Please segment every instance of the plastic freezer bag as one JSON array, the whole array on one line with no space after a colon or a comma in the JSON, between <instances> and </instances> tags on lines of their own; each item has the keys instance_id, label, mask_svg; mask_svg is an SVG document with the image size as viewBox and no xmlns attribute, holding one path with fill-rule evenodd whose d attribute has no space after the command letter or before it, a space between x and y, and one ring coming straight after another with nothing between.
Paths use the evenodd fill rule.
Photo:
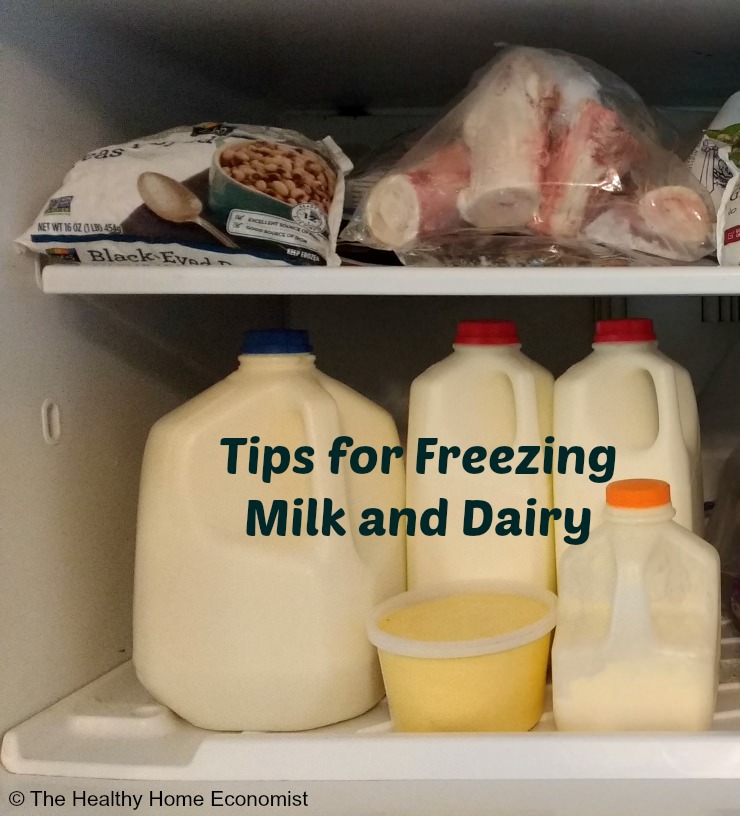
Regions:
<instances>
[{"instance_id":1,"label":"plastic freezer bag","mask_svg":"<svg viewBox=\"0 0 740 816\"><path fill-rule=\"evenodd\" d=\"M690 168L710 195L717 211L717 230L716 239L718 260L721 265L740 266L740 91L730 97L717 114L688 160Z\"/></svg>"},{"instance_id":2,"label":"plastic freezer bag","mask_svg":"<svg viewBox=\"0 0 740 816\"><path fill-rule=\"evenodd\" d=\"M736 266L740 265L740 122L721 131L708 131L708 135L720 143L718 154L729 174L718 209L717 238L717 251L719 263L723 265Z\"/></svg>"},{"instance_id":3,"label":"plastic freezer bag","mask_svg":"<svg viewBox=\"0 0 740 816\"><path fill-rule=\"evenodd\" d=\"M314 142L296 132L274 128L218 123L182 127L90 152L69 171L60 189L50 198L29 230L17 241L21 246L57 259L89 263L247 266L270 264L339 265L335 244L342 215L345 174L352 165L330 137Z\"/></svg>"},{"instance_id":4,"label":"plastic freezer bag","mask_svg":"<svg viewBox=\"0 0 740 816\"><path fill-rule=\"evenodd\" d=\"M564 53L524 47L508 47L477 77L463 98L407 152L397 165L371 188L340 238L395 250L402 256L419 245L432 246L439 235L454 241L455 231L473 228L484 234L512 233L545 236L555 241L599 243L623 252L637 251L680 261L695 261L713 250L714 210L711 200L681 160L660 145L655 124L644 104L633 90L613 74L588 61Z\"/></svg>"}]
</instances>

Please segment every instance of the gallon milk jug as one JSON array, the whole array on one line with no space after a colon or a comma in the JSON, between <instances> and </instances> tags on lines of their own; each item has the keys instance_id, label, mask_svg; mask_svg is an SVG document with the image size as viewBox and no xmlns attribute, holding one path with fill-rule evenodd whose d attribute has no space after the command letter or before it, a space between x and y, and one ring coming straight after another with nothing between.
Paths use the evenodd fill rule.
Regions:
<instances>
[{"instance_id":1,"label":"gallon milk jug","mask_svg":"<svg viewBox=\"0 0 740 816\"><path fill-rule=\"evenodd\" d=\"M590 527L598 525L603 511L605 483L613 479L658 478L670 483L678 523L700 535L703 529L703 503L699 425L696 398L689 373L658 350L652 321L648 319L603 320L597 323L592 353L556 379L554 391L554 435L561 454L565 452L553 474L556 507L586 509L591 511ZM562 522L555 521L557 558L569 547Z\"/></svg>"},{"instance_id":2,"label":"gallon milk jug","mask_svg":"<svg viewBox=\"0 0 740 816\"><path fill-rule=\"evenodd\" d=\"M704 730L711 726L717 687L719 651L720 593L719 557L711 545L673 521L669 484L659 480L641 479L611 482L606 489L607 502L603 522L584 544L570 547L560 559L558 617L552 652L553 713L558 730Z\"/></svg>"},{"instance_id":3,"label":"gallon milk jug","mask_svg":"<svg viewBox=\"0 0 740 816\"><path fill-rule=\"evenodd\" d=\"M515 324L507 321L463 321L458 326L452 354L418 376L411 386L407 451L407 505L417 513L415 531L407 526L409 586L413 588L459 579L501 579L521 581L550 589L554 588L554 545L550 523L540 530L539 512L551 504L551 477L538 467L540 456L534 455L535 474L517 473L524 459L519 446L533 447L536 455L552 428L552 374L522 353Z\"/></svg>"},{"instance_id":4,"label":"gallon milk jug","mask_svg":"<svg viewBox=\"0 0 740 816\"><path fill-rule=\"evenodd\" d=\"M230 376L158 421L151 430L143 461L137 536L134 612L134 663L139 679L153 696L196 726L220 730L297 730L313 728L359 715L383 698L383 686L374 648L365 635L365 618L375 604L405 588L405 555L402 535L359 535L360 512L369 507L384 511L404 504L404 471L397 433L389 413L317 370L305 331L247 332L238 367ZM396 449L385 470L367 468L375 450L380 461L383 446ZM339 437L346 455L337 459L338 473L331 473L329 451ZM349 455L366 445L361 474L349 468Z\"/></svg>"}]
</instances>

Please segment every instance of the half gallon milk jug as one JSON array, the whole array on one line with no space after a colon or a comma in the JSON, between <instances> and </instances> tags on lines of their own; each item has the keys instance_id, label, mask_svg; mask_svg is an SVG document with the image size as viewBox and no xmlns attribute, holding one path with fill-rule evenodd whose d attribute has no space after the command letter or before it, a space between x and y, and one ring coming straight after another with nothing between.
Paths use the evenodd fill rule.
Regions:
<instances>
[{"instance_id":1,"label":"half gallon milk jug","mask_svg":"<svg viewBox=\"0 0 740 816\"><path fill-rule=\"evenodd\" d=\"M134 612L134 663L139 679L155 698L195 725L216 730L302 730L360 715L382 699L383 687L375 652L365 633L365 618L375 604L405 588L405 557L403 536L359 536L361 510L404 506L404 473L396 429L389 414L357 393L317 370L305 331L247 332L236 372L160 420L152 428L144 455L138 520ZM336 475L330 472L328 453L337 437L349 437L347 453L362 445L380 453L385 445L398 448L384 475L379 468L364 474L353 473L345 456Z\"/></svg>"},{"instance_id":2,"label":"half gallon milk jug","mask_svg":"<svg viewBox=\"0 0 740 816\"><path fill-rule=\"evenodd\" d=\"M606 489L607 503L603 521L586 542L565 551L558 566L559 610L552 654L553 711L558 730L702 730L711 727L718 680L720 601L719 557L712 546L673 521L669 484L659 480L641 479L611 482Z\"/></svg>"},{"instance_id":3,"label":"half gallon milk jug","mask_svg":"<svg viewBox=\"0 0 740 816\"><path fill-rule=\"evenodd\" d=\"M534 475L514 473L521 460L519 445L539 447L552 428L552 374L522 353L515 324L507 321L463 321L458 326L452 354L417 377L411 386L407 454L407 505L416 511L416 530L407 529L409 586L413 588L454 580L491 578L520 581L554 589L554 547L551 526L526 530L526 517L551 504L551 477L540 470ZM441 518L423 518L431 507Z\"/></svg>"},{"instance_id":4,"label":"half gallon milk jug","mask_svg":"<svg viewBox=\"0 0 740 816\"><path fill-rule=\"evenodd\" d=\"M555 506L562 508L590 509L592 528L600 522L604 506L604 486L610 479L659 478L670 484L678 523L700 535L703 529L703 503L699 425L696 398L689 373L658 350L652 323L649 319L601 320L596 326L592 353L556 379L554 391L554 435L559 449L577 448L561 459L553 474ZM562 523L555 521L557 558L570 546L564 539L566 532Z\"/></svg>"}]
</instances>

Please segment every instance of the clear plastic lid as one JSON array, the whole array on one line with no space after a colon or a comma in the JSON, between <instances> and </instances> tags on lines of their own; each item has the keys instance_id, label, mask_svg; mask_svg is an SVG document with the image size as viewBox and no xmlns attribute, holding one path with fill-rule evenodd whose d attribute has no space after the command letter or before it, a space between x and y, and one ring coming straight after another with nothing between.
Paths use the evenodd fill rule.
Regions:
<instances>
[{"instance_id":1,"label":"clear plastic lid","mask_svg":"<svg viewBox=\"0 0 740 816\"><path fill-rule=\"evenodd\" d=\"M399 655L431 659L469 657L502 652L519 647L543 637L555 627L557 614L557 600L555 594L544 588L524 583L499 580L460 580L407 591L384 601L373 610L367 620L367 632L370 641L380 650ZM538 602L541 606L541 615L533 622L495 636L460 640L424 640L392 634L384 630L381 625L382 618L395 612L413 607L428 601L460 596L482 595L511 596L515 598Z\"/></svg>"}]
</instances>

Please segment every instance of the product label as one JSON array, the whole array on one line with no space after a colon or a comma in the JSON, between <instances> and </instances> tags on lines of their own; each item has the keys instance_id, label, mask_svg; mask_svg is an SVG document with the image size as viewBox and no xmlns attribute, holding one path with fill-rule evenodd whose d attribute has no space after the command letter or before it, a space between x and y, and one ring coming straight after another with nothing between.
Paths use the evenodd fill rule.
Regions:
<instances>
[{"instance_id":1,"label":"product label","mask_svg":"<svg viewBox=\"0 0 740 816\"><path fill-rule=\"evenodd\" d=\"M326 242L322 235L297 223L293 220L257 212L253 212L241 210L232 210L227 223L227 233L234 235L271 240L320 253L326 249Z\"/></svg>"},{"instance_id":2,"label":"product label","mask_svg":"<svg viewBox=\"0 0 740 816\"><path fill-rule=\"evenodd\" d=\"M47 249L45 254L49 257L56 260L79 263L80 259L76 250L72 248L53 247Z\"/></svg>"},{"instance_id":3,"label":"product label","mask_svg":"<svg viewBox=\"0 0 740 816\"><path fill-rule=\"evenodd\" d=\"M736 266L740 264L740 170L733 159L740 160L740 147L730 146L720 147L720 154L726 160L732 176L724 191L717 215L717 232L718 242L717 251L720 264ZM740 134L735 137L740 139Z\"/></svg>"},{"instance_id":4,"label":"product label","mask_svg":"<svg viewBox=\"0 0 740 816\"><path fill-rule=\"evenodd\" d=\"M726 245L740 241L740 226L735 226L725 231L724 244Z\"/></svg>"},{"instance_id":5,"label":"product label","mask_svg":"<svg viewBox=\"0 0 740 816\"><path fill-rule=\"evenodd\" d=\"M175 256L210 262L220 255L229 265L246 266L277 262L301 265L339 265L335 247L344 193L344 173L352 166L330 138L314 141L292 131L275 128L221 123L205 123L190 127L178 128L126 143L93 150L74 166L31 228L18 243L51 256L49 249L75 249L82 263L176 263ZM151 256L144 262L129 246L133 243ZM109 235L106 246L85 245ZM171 262L163 254L169 250Z\"/></svg>"},{"instance_id":6,"label":"product label","mask_svg":"<svg viewBox=\"0 0 740 816\"><path fill-rule=\"evenodd\" d=\"M690 168L705 189L709 192L716 207L720 204L723 193L732 176L730 169L725 159L720 156L720 145L711 138L705 136L692 154L688 161Z\"/></svg>"},{"instance_id":7,"label":"product label","mask_svg":"<svg viewBox=\"0 0 740 816\"><path fill-rule=\"evenodd\" d=\"M51 198L44 212L45 215L60 214L69 214L71 210L71 204L74 196L61 196L63 197Z\"/></svg>"}]
</instances>

